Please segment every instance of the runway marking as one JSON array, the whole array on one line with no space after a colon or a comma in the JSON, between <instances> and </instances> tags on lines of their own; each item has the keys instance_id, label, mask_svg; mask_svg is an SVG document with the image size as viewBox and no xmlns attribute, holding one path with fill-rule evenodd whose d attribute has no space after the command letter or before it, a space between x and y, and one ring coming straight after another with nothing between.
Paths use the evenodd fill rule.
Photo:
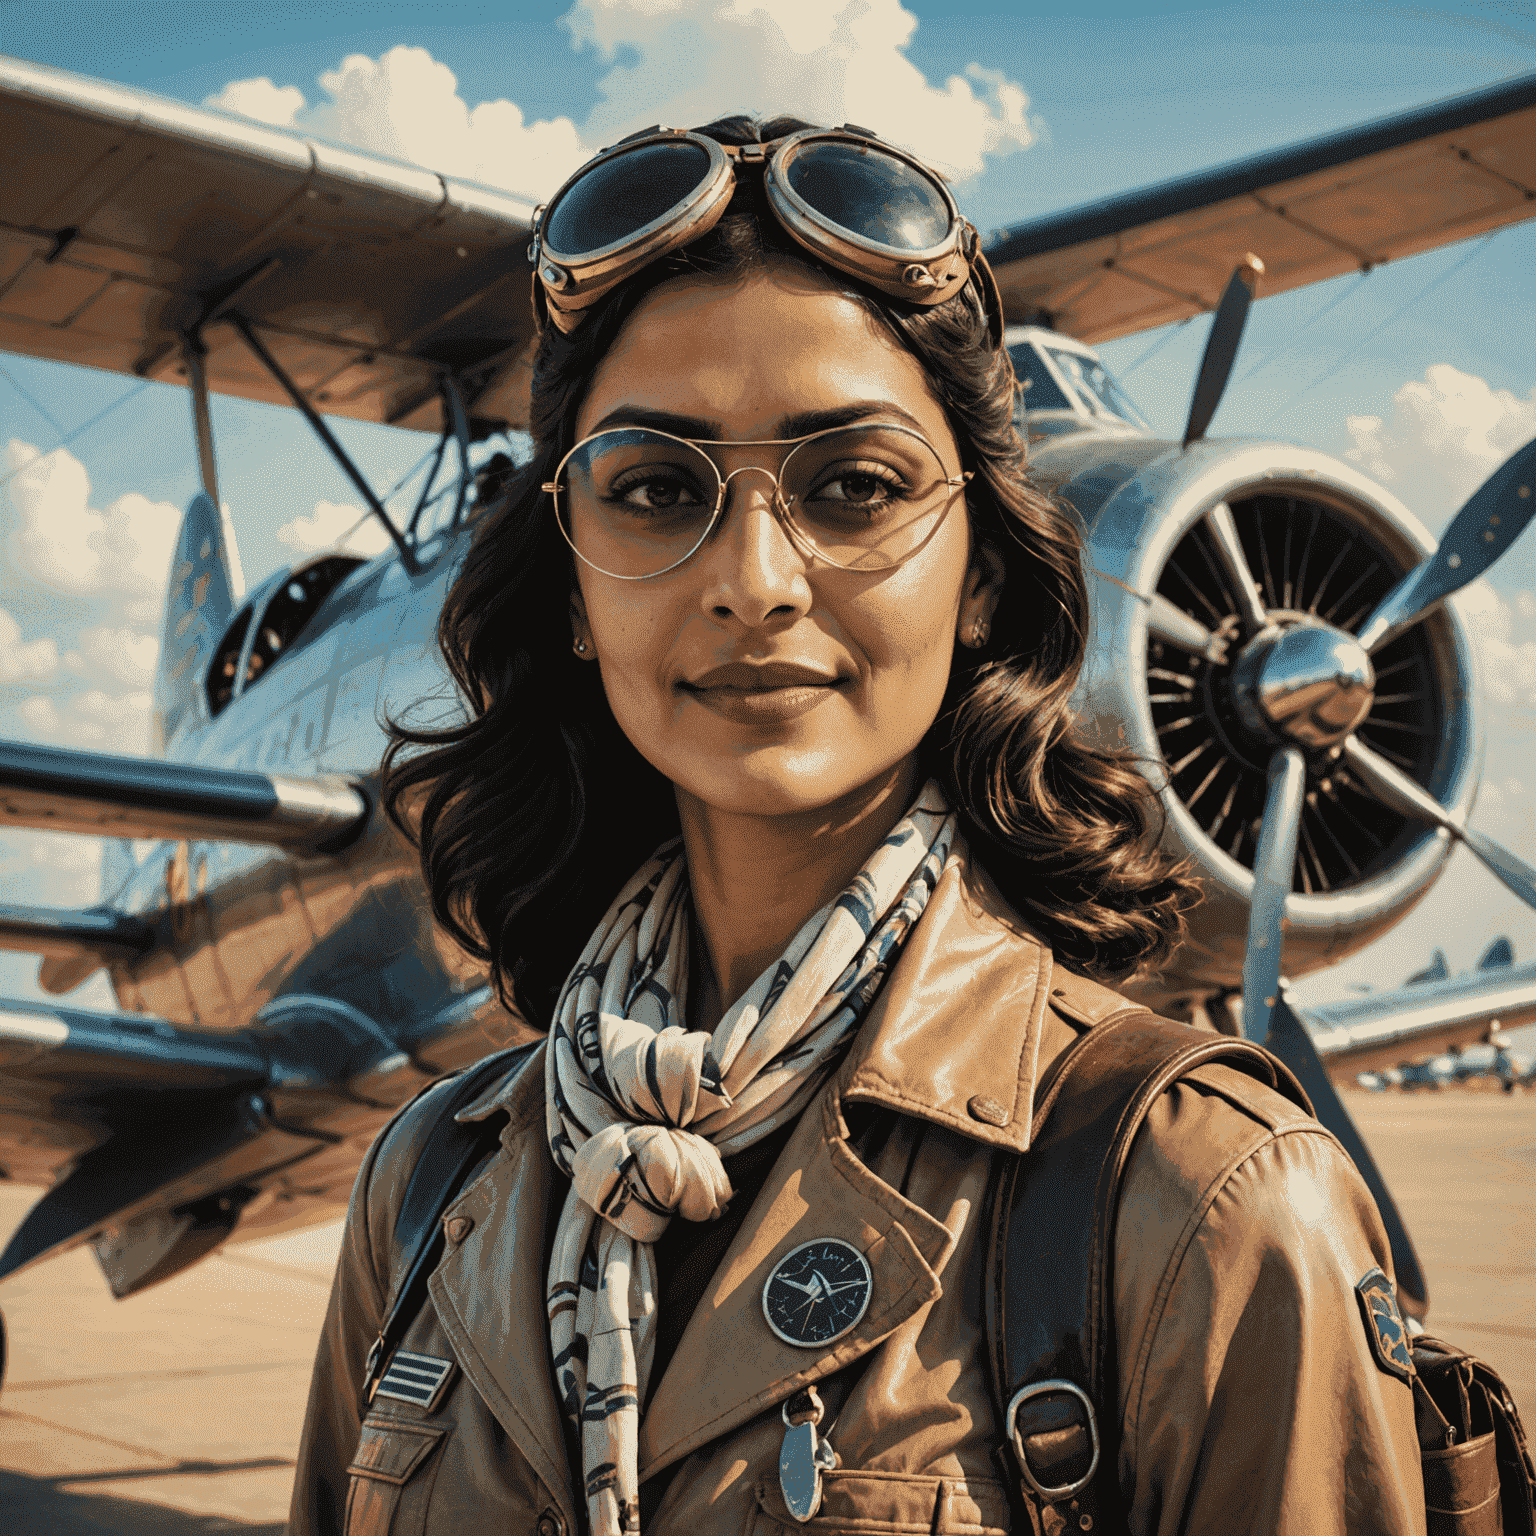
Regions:
<instances>
[{"instance_id":1,"label":"runway marking","mask_svg":"<svg viewBox=\"0 0 1536 1536\"><path fill-rule=\"evenodd\" d=\"M311 1362L306 1359L288 1361L260 1362L197 1368L181 1368L150 1371L130 1372L88 1377L75 1377L7 1382L4 1389L7 1395L26 1390L41 1390L82 1385L106 1385L136 1381L157 1381L190 1378L228 1376L291 1369L309 1369Z\"/></svg>"}]
</instances>

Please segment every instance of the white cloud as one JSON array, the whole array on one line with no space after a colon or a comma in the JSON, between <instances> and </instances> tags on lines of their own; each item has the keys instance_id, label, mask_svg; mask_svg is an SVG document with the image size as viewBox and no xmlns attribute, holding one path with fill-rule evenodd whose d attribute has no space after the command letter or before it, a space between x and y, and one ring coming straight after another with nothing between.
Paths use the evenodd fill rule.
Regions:
<instances>
[{"instance_id":1,"label":"white cloud","mask_svg":"<svg viewBox=\"0 0 1536 1536\"><path fill-rule=\"evenodd\" d=\"M576 49L591 49L606 71L596 84L600 100L580 128L568 116L529 123L516 103L503 99L471 106L461 97L454 72L420 47L396 46L376 59L354 53L318 80L328 99L309 106L296 86L277 87L267 77L231 82L207 104L534 196L546 196L597 148L651 123L698 124L735 111L794 115L819 123L857 122L921 154L958 180L980 174L986 159L1024 149L1036 140L1024 87L976 61L938 86L906 56L918 19L894 0L580 0L562 19Z\"/></svg>"},{"instance_id":2,"label":"white cloud","mask_svg":"<svg viewBox=\"0 0 1536 1536\"><path fill-rule=\"evenodd\" d=\"M293 125L296 115L305 105L304 93L295 86L277 87L269 77L263 77L229 82L218 94L205 98L204 105L248 117L272 126L288 127Z\"/></svg>"},{"instance_id":3,"label":"white cloud","mask_svg":"<svg viewBox=\"0 0 1536 1536\"><path fill-rule=\"evenodd\" d=\"M123 755L148 756L152 695L146 690L116 696L96 687L61 700L39 695L26 700L18 712L29 731L44 744L89 749Z\"/></svg>"},{"instance_id":4,"label":"white cloud","mask_svg":"<svg viewBox=\"0 0 1536 1536\"><path fill-rule=\"evenodd\" d=\"M116 629L103 626L88 630L80 635L78 652L71 653L71 660L78 660L80 670L103 675L120 684L146 686L151 682L161 643L155 637L124 628Z\"/></svg>"},{"instance_id":5,"label":"white cloud","mask_svg":"<svg viewBox=\"0 0 1536 1536\"><path fill-rule=\"evenodd\" d=\"M59 668L59 656L56 642L50 637L23 643L19 626L9 613L0 608L0 684L47 681Z\"/></svg>"},{"instance_id":6,"label":"white cloud","mask_svg":"<svg viewBox=\"0 0 1536 1536\"><path fill-rule=\"evenodd\" d=\"M90 481L83 464L63 448L43 455L32 445L12 439L4 456L7 471L23 466L6 487L10 506L8 553L17 571L59 591L78 594L109 594L120 600L131 623L153 622L162 612L167 574L182 516L170 502L153 502L137 492L120 496L103 512L90 506Z\"/></svg>"},{"instance_id":7,"label":"white cloud","mask_svg":"<svg viewBox=\"0 0 1536 1536\"><path fill-rule=\"evenodd\" d=\"M1536 602L1529 591L1520 592L1513 603L1504 600L1486 580L1477 580L1463 589L1456 602L1478 647L1480 667L1488 703L1495 705L1536 706Z\"/></svg>"},{"instance_id":8,"label":"white cloud","mask_svg":"<svg viewBox=\"0 0 1536 1536\"><path fill-rule=\"evenodd\" d=\"M976 63L940 86L931 84L905 53L919 21L896 0L749 0L581 0L564 19L577 45L590 45L611 68L597 85L603 99L584 127L588 143L595 146L656 121L673 124L700 123L734 111L795 115L825 125L853 121L918 152L959 180L981 173L986 156L1006 154L1034 143L1023 87Z\"/></svg>"},{"instance_id":9,"label":"white cloud","mask_svg":"<svg viewBox=\"0 0 1536 1536\"><path fill-rule=\"evenodd\" d=\"M336 549L365 558L371 558L390 546L391 538L376 518L356 506L319 501L312 515L295 519L279 527L276 534L278 542L302 555Z\"/></svg>"},{"instance_id":10,"label":"white cloud","mask_svg":"<svg viewBox=\"0 0 1536 1536\"><path fill-rule=\"evenodd\" d=\"M8 836L0 865L0 889L7 900L42 906L85 906L99 901L103 850L101 840L49 832L17 832Z\"/></svg>"},{"instance_id":11,"label":"white cloud","mask_svg":"<svg viewBox=\"0 0 1536 1536\"><path fill-rule=\"evenodd\" d=\"M1391 416L1349 416L1345 425L1355 445L1345 453L1367 473L1398 491L1411 508L1433 526L1440 527L1508 456L1536 435L1536 388L1523 398L1441 362L1426 368L1423 379L1406 382L1394 395Z\"/></svg>"}]
</instances>

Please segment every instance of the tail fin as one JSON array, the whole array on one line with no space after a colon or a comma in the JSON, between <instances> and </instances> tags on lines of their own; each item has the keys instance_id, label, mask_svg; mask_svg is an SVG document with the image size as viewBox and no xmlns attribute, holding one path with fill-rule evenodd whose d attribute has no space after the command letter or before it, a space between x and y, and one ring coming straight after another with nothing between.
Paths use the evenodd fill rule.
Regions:
<instances>
[{"instance_id":1,"label":"tail fin","mask_svg":"<svg viewBox=\"0 0 1536 1536\"><path fill-rule=\"evenodd\" d=\"M200 492L191 500L183 521L171 567L159 663L155 680L152 728L154 749L163 755L178 735L199 719L197 696L213 653L244 590L232 528L209 496Z\"/></svg>"}]
</instances>

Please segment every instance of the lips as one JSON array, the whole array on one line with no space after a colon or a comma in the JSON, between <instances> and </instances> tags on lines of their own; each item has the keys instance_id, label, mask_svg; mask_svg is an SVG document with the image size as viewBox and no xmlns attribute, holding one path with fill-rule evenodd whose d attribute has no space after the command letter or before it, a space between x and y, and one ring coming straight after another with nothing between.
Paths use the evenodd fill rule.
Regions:
<instances>
[{"instance_id":1,"label":"lips","mask_svg":"<svg viewBox=\"0 0 1536 1536\"><path fill-rule=\"evenodd\" d=\"M709 670L697 678L680 684L681 689L714 713L740 724L776 724L799 717L835 696L844 680L835 673L814 665L780 661L763 663L733 662Z\"/></svg>"},{"instance_id":2,"label":"lips","mask_svg":"<svg viewBox=\"0 0 1536 1536\"><path fill-rule=\"evenodd\" d=\"M749 663L733 662L713 669L683 685L691 691L697 691L723 688L754 692L786 688L835 686L840 680L837 674L809 665L786 662Z\"/></svg>"}]
</instances>

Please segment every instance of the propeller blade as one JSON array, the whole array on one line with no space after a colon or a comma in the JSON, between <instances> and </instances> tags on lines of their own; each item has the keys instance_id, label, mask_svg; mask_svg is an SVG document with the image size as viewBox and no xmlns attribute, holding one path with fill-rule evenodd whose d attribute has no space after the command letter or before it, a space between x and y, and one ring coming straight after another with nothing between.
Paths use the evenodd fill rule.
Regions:
<instances>
[{"instance_id":1,"label":"propeller blade","mask_svg":"<svg viewBox=\"0 0 1536 1536\"><path fill-rule=\"evenodd\" d=\"M1158 640L1218 663L1224 659L1224 647L1218 637L1158 592L1151 596L1147 622L1149 633Z\"/></svg>"},{"instance_id":2,"label":"propeller blade","mask_svg":"<svg viewBox=\"0 0 1536 1536\"><path fill-rule=\"evenodd\" d=\"M1497 469L1461 508L1444 535L1435 554L1406 575L1379 604L1356 636L1365 650L1372 653L1474 579L1486 573L1520 535L1536 513L1536 442L1534 438Z\"/></svg>"},{"instance_id":3,"label":"propeller blade","mask_svg":"<svg viewBox=\"0 0 1536 1536\"><path fill-rule=\"evenodd\" d=\"M1234 272L1218 305L1198 374L1183 442L1184 448L1203 437L1219 404L1237 355L1249 308L1255 293L1258 278L1264 271L1263 263L1250 253Z\"/></svg>"},{"instance_id":4,"label":"propeller blade","mask_svg":"<svg viewBox=\"0 0 1536 1536\"><path fill-rule=\"evenodd\" d=\"M1312 1101L1316 1118L1340 1140L1374 1197L1390 1242L1399 1301L1407 1313L1421 1320L1429 1310L1426 1279L1404 1223L1382 1175L1333 1084L1309 1034L1283 995L1276 1004L1266 1046L1292 1070Z\"/></svg>"},{"instance_id":5,"label":"propeller blade","mask_svg":"<svg viewBox=\"0 0 1536 1536\"><path fill-rule=\"evenodd\" d=\"M1282 928L1285 900L1291 889L1306 782L1306 760L1298 747L1283 747L1272 756L1269 769L1269 784L1253 872L1254 876L1242 982L1243 1034L1260 1045L1266 1043L1272 1011L1278 1001L1283 943Z\"/></svg>"},{"instance_id":6,"label":"propeller blade","mask_svg":"<svg viewBox=\"0 0 1536 1536\"><path fill-rule=\"evenodd\" d=\"M1219 502L1205 514L1205 522L1215 544L1220 562L1233 587L1245 627L1251 636L1270 625L1268 614L1260 598L1257 584L1250 569L1230 507L1224 502Z\"/></svg>"},{"instance_id":7,"label":"propeller blade","mask_svg":"<svg viewBox=\"0 0 1536 1536\"><path fill-rule=\"evenodd\" d=\"M1531 907L1536 908L1536 870L1486 835L1458 825L1422 787L1383 757L1352 736L1344 744L1343 759L1366 790L1398 814L1438 826L1463 843L1496 878Z\"/></svg>"}]
</instances>

